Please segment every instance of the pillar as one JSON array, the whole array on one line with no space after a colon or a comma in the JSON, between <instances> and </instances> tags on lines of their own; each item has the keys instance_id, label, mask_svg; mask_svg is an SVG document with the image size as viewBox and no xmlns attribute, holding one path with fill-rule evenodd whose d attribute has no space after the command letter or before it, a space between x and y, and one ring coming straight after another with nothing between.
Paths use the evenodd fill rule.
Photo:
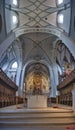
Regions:
<instances>
[{"instance_id":1,"label":"pillar","mask_svg":"<svg viewBox=\"0 0 75 130\"><path fill-rule=\"evenodd\" d=\"M60 94L60 92L58 91L56 91L56 105L58 108L58 97Z\"/></svg>"},{"instance_id":2,"label":"pillar","mask_svg":"<svg viewBox=\"0 0 75 130\"><path fill-rule=\"evenodd\" d=\"M25 106L25 95L26 91L25 84L24 82L23 94L23 98L24 108Z\"/></svg>"},{"instance_id":3,"label":"pillar","mask_svg":"<svg viewBox=\"0 0 75 130\"><path fill-rule=\"evenodd\" d=\"M16 109L18 106L18 91L16 91Z\"/></svg>"}]
</instances>

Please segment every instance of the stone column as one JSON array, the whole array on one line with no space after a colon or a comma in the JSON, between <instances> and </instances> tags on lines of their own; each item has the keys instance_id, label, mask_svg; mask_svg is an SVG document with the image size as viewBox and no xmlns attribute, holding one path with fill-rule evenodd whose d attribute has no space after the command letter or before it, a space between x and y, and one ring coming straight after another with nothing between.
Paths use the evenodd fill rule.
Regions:
<instances>
[{"instance_id":1,"label":"stone column","mask_svg":"<svg viewBox=\"0 0 75 130\"><path fill-rule=\"evenodd\" d=\"M16 110L18 106L18 89L16 92Z\"/></svg>"},{"instance_id":2,"label":"stone column","mask_svg":"<svg viewBox=\"0 0 75 130\"><path fill-rule=\"evenodd\" d=\"M25 84L24 82L23 93L23 102L25 108L25 95L26 91Z\"/></svg>"},{"instance_id":3,"label":"stone column","mask_svg":"<svg viewBox=\"0 0 75 130\"><path fill-rule=\"evenodd\" d=\"M58 97L60 94L60 92L58 91L56 91L56 105L58 108Z\"/></svg>"},{"instance_id":4,"label":"stone column","mask_svg":"<svg viewBox=\"0 0 75 130\"><path fill-rule=\"evenodd\" d=\"M73 84L72 95L72 108L75 113L75 83Z\"/></svg>"}]
</instances>

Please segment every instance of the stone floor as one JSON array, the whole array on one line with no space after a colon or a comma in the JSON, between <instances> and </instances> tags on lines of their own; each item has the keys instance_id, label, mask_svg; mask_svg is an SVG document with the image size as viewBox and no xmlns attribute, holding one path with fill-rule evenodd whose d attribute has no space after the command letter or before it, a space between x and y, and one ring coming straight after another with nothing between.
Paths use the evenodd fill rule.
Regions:
<instances>
[{"instance_id":1,"label":"stone floor","mask_svg":"<svg viewBox=\"0 0 75 130\"><path fill-rule=\"evenodd\" d=\"M21 110L25 111L23 110L27 111L31 111L29 110L33 111L34 110L39 110L37 111L42 110L48 110L46 111L50 110L54 111L57 110L55 111L62 110L64 111L70 109L68 110L72 110L72 107L64 105L57 104L59 105L57 107L56 104L52 104L50 105L46 108L33 109L29 109L25 106L23 105L25 104L18 104L17 106L15 105L6 107L0 108L0 112L3 111L12 111L17 110Z\"/></svg>"},{"instance_id":2,"label":"stone floor","mask_svg":"<svg viewBox=\"0 0 75 130\"><path fill-rule=\"evenodd\" d=\"M0 130L75 130L75 126L49 126L51 127L46 126L44 127L32 127L18 128L19 127L13 128L0 128Z\"/></svg>"},{"instance_id":3,"label":"stone floor","mask_svg":"<svg viewBox=\"0 0 75 130\"><path fill-rule=\"evenodd\" d=\"M54 104L47 108L42 109L44 108L36 109L27 109L27 108L22 105L24 104L21 104L17 106L16 105L3 108L0 109L0 112L6 111L4 112L9 111L7 112L21 111L28 111L26 112L31 111L35 111L33 110L38 111L47 111L45 110L49 111L53 111L51 112L56 111L67 111L68 109L71 110L73 109L70 107L65 106L61 105L58 105L58 107L56 109ZM71 125L65 126L66 125L62 126L58 125L60 126L41 126L35 127L37 126L30 126L24 127L22 128L21 126L21 128L17 126L14 128L0 128L0 130L75 130L75 125Z\"/></svg>"}]
</instances>

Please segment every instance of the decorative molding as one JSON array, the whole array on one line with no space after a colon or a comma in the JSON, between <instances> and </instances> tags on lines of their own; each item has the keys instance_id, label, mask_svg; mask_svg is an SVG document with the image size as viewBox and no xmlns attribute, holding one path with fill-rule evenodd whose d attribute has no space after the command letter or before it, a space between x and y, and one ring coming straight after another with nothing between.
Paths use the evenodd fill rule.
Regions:
<instances>
[{"instance_id":1,"label":"decorative molding","mask_svg":"<svg viewBox=\"0 0 75 130\"><path fill-rule=\"evenodd\" d=\"M55 28L57 27L52 27L52 26L48 28L27 28L23 26L23 27L18 28L12 31L15 32L15 36L18 37L21 35L28 33L39 32L45 33L49 33L57 36L60 37L62 30Z\"/></svg>"}]
</instances>

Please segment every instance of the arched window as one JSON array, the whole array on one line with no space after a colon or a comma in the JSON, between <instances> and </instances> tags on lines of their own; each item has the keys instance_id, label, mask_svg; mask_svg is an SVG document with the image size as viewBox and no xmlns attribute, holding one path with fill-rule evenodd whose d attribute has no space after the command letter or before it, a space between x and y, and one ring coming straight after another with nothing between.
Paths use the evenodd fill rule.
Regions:
<instances>
[{"instance_id":1,"label":"arched window","mask_svg":"<svg viewBox=\"0 0 75 130\"><path fill-rule=\"evenodd\" d=\"M13 24L17 24L18 23L18 19L16 15L13 15L12 18Z\"/></svg>"},{"instance_id":2,"label":"arched window","mask_svg":"<svg viewBox=\"0 0 75 130\"><path fill-rule=\"evenodd\" d=\"M57 0L57 3L58 5L63 3L63 0Z\"/></svg>"},{"instance_id":3,"label":"arched window","mask_svg":"<svg viewBox=\"0 0 75 130\"><path fill-rule=\"evenodd\" d=\"M12 63L9 70L8 75L10 77L12 81L16 82L16 76L18 65L17 61L16 61Z\"/></svg>"},{"instance_id":4,"label":"arched window","mask_svg":"<svg viewBox=\"0 0 75 130\"><path fill-rule=\"evenodd\" d=\"M13 0L13 5L17 6L18 2L17 4L17 0Z\"/></svg>"},{"instance_id":5,"label":"arched window","mask_svg":"<svg viewBox=\"0 0 75 130\"><path fill-rule=\"evenodd\" d=\"M18 65L17 62L15 62L13 63L11 68L13 69L17 69Z\"/></svg>"},{"instance_id":6,"label":"arched window","mask_svg":"<svg viewBox=\"0 0 75 130\"><path fill-rule=\"evenodd\" d=\"M64 15L62 14L58 14L58 23L63 24L64 20Z\"/></svg>"}]
</instances>

